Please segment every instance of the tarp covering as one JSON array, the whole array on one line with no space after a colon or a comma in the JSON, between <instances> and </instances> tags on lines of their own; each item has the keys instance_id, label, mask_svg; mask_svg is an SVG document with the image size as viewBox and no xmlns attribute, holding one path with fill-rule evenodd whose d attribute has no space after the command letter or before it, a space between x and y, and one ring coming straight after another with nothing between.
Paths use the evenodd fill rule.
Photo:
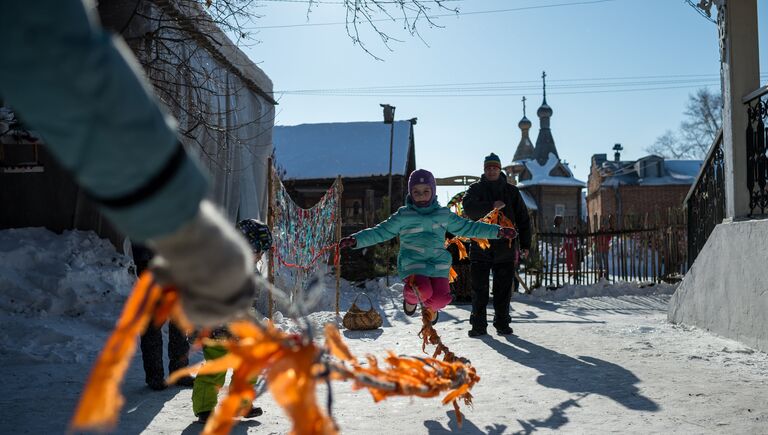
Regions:
<instances>
[{"instance_id":1,"label":"tarp covering","mask_svg":"<svg viewBox=\"0 0 768 435\"><path fill-rule=\"evenodd\" d=\"M268 160L272 153L272 130L274 123L274 105L263 97L272 93L272 84L268 77L254 64L219 30L205 20L191 19L192 24L205 26L205 37L219 42L205 47L196 39L174 30L159 30L168 34L162 43L171 48L171 54L154 46L136 56L169 56L164 62L153 62L160 68L148 71L151 81L166 91L156 92L179 122L179 131L188 133L181 138L187 149L197 155L210 174L212 182L211 196L223 209L230 220L245 218L266 219L268 199L267 192ZM191 8L177 12L186 15L205 12ZM151 5L151 16L164 13ZM178 104L185 105L185 110L177 109ZM182 42L172 42L175 36Z\"/></svg>"}]
</instances>

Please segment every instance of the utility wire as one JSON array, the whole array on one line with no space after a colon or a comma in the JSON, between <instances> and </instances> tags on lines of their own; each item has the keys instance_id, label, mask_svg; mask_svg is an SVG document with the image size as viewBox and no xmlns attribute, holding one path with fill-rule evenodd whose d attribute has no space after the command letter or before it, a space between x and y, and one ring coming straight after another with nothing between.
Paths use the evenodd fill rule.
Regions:
<instances>
[{"instance_id":1,"label":"utility wire","mask_svg":"<svg viewBox=\"0 0 768 435\"><path fill-rule=\"evenodd\" d=\"M373 86L363 87L341 88L298 90L288 90L274 91L278 93L304 92L307 91L331 91L351 89L352 90L363 90L392 89L427 88L451 86L501 85L510 84L535 84L538 88L542 82L539 80L519 80L517 81L505 81L471 82L450 83L436 84L394 85L388 86ZM715 74L680 74L678 75L656 75L640 76L585 78L553 79L547 81L551 83L584 82L595 81L616 81L629 80L691 78L704 78L714 80L719 80L719 75ZM767 73L762 75L768 75Z\"/></svg>"},{"instance_id":2,"label":"utility wire","mask_svg":"<svg viewBox=\"0 0 768 435\"><path fill-rule=\"evenodd\" d=\"M517 94L500 94L500 92L519 91L536 91L540 89L539 81L505 81L501 82L487 82L386 86L287 90L275 90L274 94L287 95L364 96L417 96L457 96L461 94L476 96L517 95ZM578 92L580 93L646 90L666 88L713 86L721 84L719 75L690 75L671 75L573 79L553 80L549 87L559 94ZM760 78L768 77L764 72Z\"/></svg>"},{"instance_id":3,"label":"utility wire","mask_svg":"<svg viewBox=\"0 0 768 435\"><path fill-rule=\"evenodd\" d=\"M531 94L528 92L517 92L513 93L456 93L434 94L406 94L402 93L376 94L355 93L335 94L314 94L310 93L302 94L292 94L290 95L305 96L340 97L380 97L403 98L432 98L463 97L496 97L519 96L526 96ZM602 93L616 93L639 92L665 90L710 87L719 86L719 84L699 84L676 86L648 87L623 89L614 89L575 91L556 91L551 93L551 95L599 94Z\"/></svg>"},{"instance_id":4,"label":"utility wire","mask_svg":"<svg viewBox=\"0 0 768 435\"><path fill-rule=\"evenodd\" d=\"M500 86L446 87L416 88L395 87L389 88L371 88L327 89L283 91L274 92L288 95L293 94L330 94L363 93L377 94L386 93L401 93L408 92L424 94L428 93L451 92L481 92L538 90L542 87L538 84L522 86ZM702 79L698 80L674 80L631 82L603 83L550 84L550 88L563 90L574 89L615 88L620 87L644 87L666 85L680 85L713 84L719 83L719 79Z\"/></svg>"}]
</instances>

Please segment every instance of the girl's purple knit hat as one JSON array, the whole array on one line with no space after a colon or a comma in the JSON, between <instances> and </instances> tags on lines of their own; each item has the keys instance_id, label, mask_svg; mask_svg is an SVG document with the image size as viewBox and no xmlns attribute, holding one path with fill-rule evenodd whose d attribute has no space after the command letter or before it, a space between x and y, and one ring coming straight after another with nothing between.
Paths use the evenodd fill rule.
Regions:
<instances>
[{"instance_id":1,"label":"girl's purple knit hat","mask_svg":"<svg viewBox=\"0 0 768 435\"><path fill-rule=\"evenodd\" d=\"M419 169L412 172L409 178L408 183L408 191L410 195L414 186L418 184L426 184L430 186L432 191L432 195L430 199L430 203L436 196L436 182L434 177L432 173L424 169Z\"/></svg>"}]
</instances>

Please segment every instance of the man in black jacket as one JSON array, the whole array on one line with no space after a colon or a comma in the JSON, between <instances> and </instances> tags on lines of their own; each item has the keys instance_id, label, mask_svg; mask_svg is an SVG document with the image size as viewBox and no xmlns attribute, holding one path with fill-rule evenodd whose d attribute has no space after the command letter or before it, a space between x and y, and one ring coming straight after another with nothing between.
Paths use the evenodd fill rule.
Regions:
<instances>
[{"instance_id":1,"label":"man in black jacket","mask_svg":"<svg viewBox=\"0 0 768 435\"><path fill-rule=\"evenodd\" d=\"M522 250L522 255L526 256L532 239L528 211L518 189L507 182L506 176L501 172L501 162L498 156L492 153L484 161L484 173L480 181L472 184L463 198L463 209L470 219L479 220L495 208L499 208L502 213L513 222L518 232L518 237L511 245L509 240L490 240L490 248L483 250L473 242L470 253L473 293L470 337L478 337L486 334L487 324L486 306L489 300L489 273L493 271L493 293L495 317L493 323L499 334L506 335L512 334L511 319L509 312L517 258L517 249Z\"/></svg>"}]
</instances>

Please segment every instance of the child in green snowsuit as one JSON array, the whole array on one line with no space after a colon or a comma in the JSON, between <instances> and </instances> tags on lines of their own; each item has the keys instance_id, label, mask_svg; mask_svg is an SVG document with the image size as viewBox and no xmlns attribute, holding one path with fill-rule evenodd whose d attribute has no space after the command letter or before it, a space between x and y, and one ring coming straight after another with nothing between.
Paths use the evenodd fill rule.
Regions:
<instances>
[{"instance_id":1,"label":"child in green snowsuit","mask_svg":"<svg viewBox=\"0 0 768 435\"><path fill-rule=\"evenodd\" d=\"M225 382L226 371L214 374L197 375L194 381L192 395L193 412L198 418L198 422L205 423L218 402L218 392ZM270 249L272 244L272 238L267 226L254 219L248 219L238 222L237 227L242 233L252 248L255 262L260 260L264 252ZM226 355L227 351L223 346L207 346L203 345L203 356L206 361L214 360ZM214 329L210 338L217 339L229 337L229 333L226 327ZM261 408L251 406L250 411L244 416L248 418L259 417L262 413Z\"/></svg>"}]
</instances>

